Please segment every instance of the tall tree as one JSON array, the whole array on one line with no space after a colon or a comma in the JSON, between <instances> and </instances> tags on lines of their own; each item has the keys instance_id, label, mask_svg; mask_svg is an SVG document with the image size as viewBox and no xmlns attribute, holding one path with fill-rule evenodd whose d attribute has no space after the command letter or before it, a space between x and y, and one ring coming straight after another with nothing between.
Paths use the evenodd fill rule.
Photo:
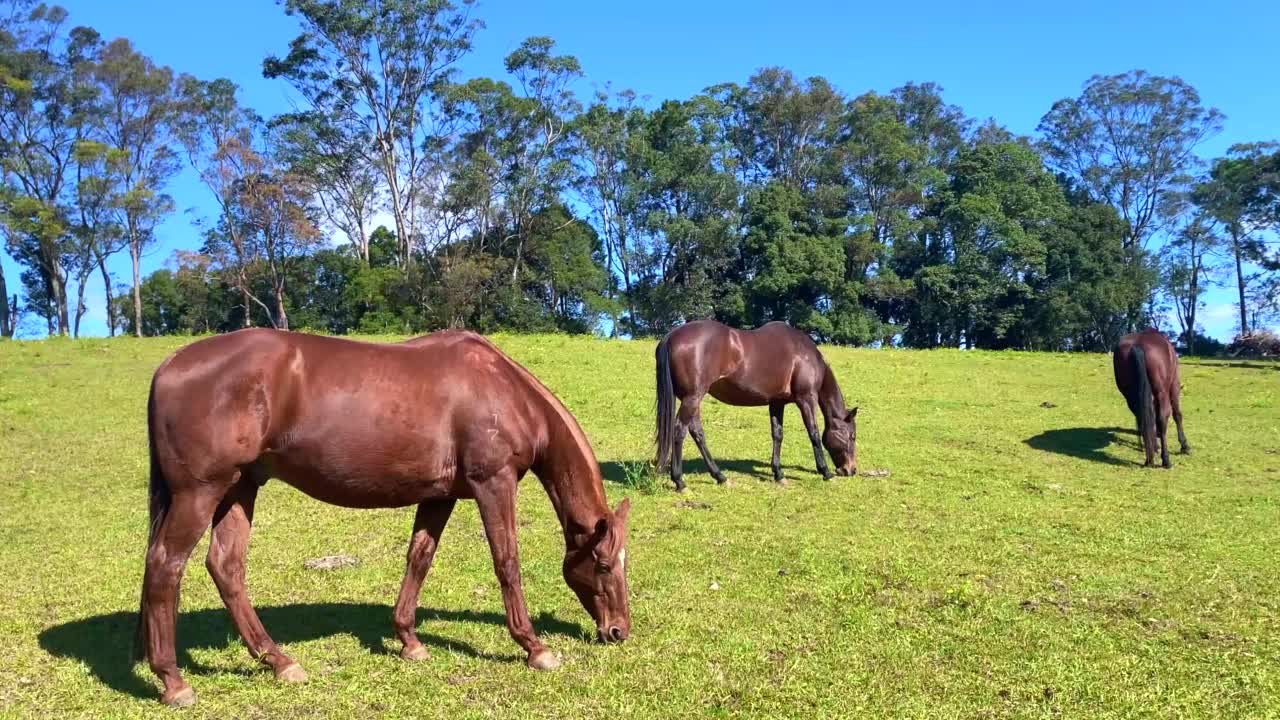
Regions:
<instances>
[{"instance_id":1,"label":"tall tree","mask_svg":"<svg viewBox=\"0 0 1280 720\"><path fill-rule=\"evenodd\" d=\"M95 30L78 27L65 32L66 10L18 0L0 34L0 160L6 181L3 222L12 255L29 268L28 281L40 289L50 332L69 334L67 256L75 254L68 215L71 171L77 134L75 109L86 91L76 69L94 53L101 42Z\"/></svg>"},{"instance_id":2,"label":"tall tree","mask_svg":"<svg viewBox=\"0 0 1280 720\"><path fill-rule=\"evenodd\" d=\"M1080 97L1059 100L1040 121L1041 145L1052 168L1071 177L1096 200L1111 204L1127 222L1126 245L1144 247L1155 228L1161 210L1174 192L1187 183L1189 173L1198 162L1194 152L1199 144L1221 130L1224 117L1217 109L1203 107L1197 90L1179 78L1154 76L1138 69L1121 75L1091 77Z\"/></svg>"},{"instance_id":3,"label":"tall tree","mask_svg":"<svg viewBox=\"0 0 1280 720\"><path fill-rule=\"evenodd\" d=\"M71 229L75 251L71 265L76 275L77 299L73 323L73 334L78 337L81 321L87 310L85 295L89 278L95 270L102 270L107 302L106 308L109 334L114 334L115 319L109 275L105 272L105 259L127 245L127 236L121 223L117 221L116 207L124 175L123 168L128 162L128 154L91 139L77 140L74 153L75 171L75 212Z\"/></svg>"},{"instance_id":4,"label":"tall tree","mask_svg":"<svg viewBox=\"0 0 1280 720\"><path fill-rule=\"evenodd\" d=\"M99 96L93 111L103 143L125 154L125 161L119 165L123 189L116 200L132 263L135 333L143 332L140 263L145 248L155 240L155 228L175 209L174 201L163 189L180 168L173 131L178 105L172 69L159 66L136 50L129 40L120 38L103 47L89 70Z\"/></svg>"},{"instance_id":5,"label":"tall tree","mask_svg":"<svg viewBox=\"0 0 1280 720\"><path fill-rule=\"evenodd\" d=\"M685 102L667 101L647 116L645 124L632 143L639 223L636 229L645 243L644 261L635 286L641 333L661 334L679 321L711 317L740 321L745 310L739 280L731 275L737 260L736 226L739 215L739 186L732 163L722 161L730 148L726 143L718 115L725 106L703 96Z\"/></svg>"},{"instance_id":6,"label":"tall tree","mask_svg":"<svg viewBox=\"0 0 1280 720\"><path fill-rule=\"evenodd\" d=\"M1222 242L1208 222L1199 217L1194 217L1187 225L1180 229L1167 245L1164 252L1165 272L1165 288L1174 304L1176 316L1182 329L1181 335L1188 354L1194 355L1197 332L1197 314L1203 303L1202 297L1208 288L1212 287L1218 269L1214 257Z\"/></svg>"},{"instance_id":7,"label":"tall tree","mask_svg":"<svg viewBox=\"0 0 1280 720\"><path fill-rule=\"evenodd\" d=\"M1238 295L1239 327L1241 336L1250 334L1248 287L1260 274L1245 271L1251 263L1264 264L1267 256L1263 233L1270 227L1280 226L1280 177L1280 148L1274 142L1232 146L1227 157L1215 160L1206 178L1195 186L1191 200L1223 227L1230 241Z\"/></svg>"},{"instance_id":8,"label":"tall tree","mask_svg":"<svg viewBox=\"0 0 1280 720\"><path fill-rule=\"evenodd\" d=\"M534 214L556 203L572 177L573 167L566 142L569 126L580 107L569 85L583 73L575 57L554 55L554 42L548 37L530 37L505 59L506 70L517 79L519 93L506 83L481 78L453 90L450 104L466 121L460 146L467 163L487 169L488 187L500 203L506 223L501 240L502 247L512 246L511 286L515 293Z\"/></svg>"},{"instance_id":9,"label":"tall tree","mask_svg":"<svg viewBox=\"0 0 1280 720\"><path fill-rule=\"evenodd\" d=\"M576 146L574 154L578 164L575 187L591 211L604 244L608 286L614 299L620 295L627 311L625 328L617 316L613 317L612 332L633 334L636 315L632 284L634 273L633 229L635 222L635 201L634 184L629 166L631 138L644 121L644 112L636 106L635 92L624 91L611 98L607 92L598 92L594 101L578 118L573 129ZM621 293L616 285L621 279Z\"/></svg>"},{"instance_id":10,"label":"tall tree","mask_svg":"<svg viewBox=\"0 0 1280 720\"><path fill-rule=\"evenodd\" d=\"M202 81L190 76L183 76L179 81L182 107L175 130L191 165L213 196L220 214L209 234L223 251L224 265L231 276L231 284L241 295L244 327L252 326L253 304L258 304L271 317L270 309L254 294L249 269L252 253L244 234L245 226L236 220L243 181L264 174L265 160L256 148L260 133L261 120L252 110L241 105L237 99L238 87L229 80Z\"/></svg>"},{"instance_id":11,"label":"tall tree","mask_svg":"<svg viewBox=\"0 0 1280 720\"><path fill-rule=\"evenodd\" d=\"M379 190L380 178L376 165L372 164L361 144L362 136L352 134L356 129L330 122L316 110L283 115L271 120L273 144L297 181L304 183L320 210L327 225L343 234L367 266L370 262L370 226L382 200Z\"/></svg>"},{"instance_id":12,"label":"tall tree","mask_svg":"<svg viewBox=\"0 0 1280 720\"><path fill-rule=\"evenodd\" d=\"M1092 77L1079 97L1058 100L1040 122L1041 147L1051 168L1073 179L1092 199L1112 205L1127 223L1124 240L1135 274L1140 274L1148 243L1172 200L1185 188L1198 161L1194 150L1206 139L1220 131L1225 116L1216 109L1203 107L1197 90L1179 78L1155 76L1139 69L1124 74ZM1133 330L1141 323L1142 306L1130 308L1129 326Z\"/></svg>"},{"instance_id":13,"label":"tall tree","mask_svg":"<svg viewBox=\"0 0 1280 720\"><path fill-rule=\"evenodd\" d=\"M272 303L268 316L274 327L287 330L290 326L286 303L289 279L302 259L320 244L321 237L308 209L309 191L304 182L261 156L244 160L247 173L235 182L234 195L220 233L211 235L210 249L232 266L235 280L245 284L242 291L252 294L252 288L262 281L270 288ZM226 247L217 240L236 237L239 246ZM230 232L229 225L237 225L236 232Z\"/></svg>"},{"instance_id":14,"label":"tall tree","mask_svg":"<svg viewBox=\"0 0 1280 720\"><path fill-rule=\"evenodd\" d=\"M420 233L420 215L430 209L431 197L440 184L441 152L450 119L439 112L439 92L447 83L455 65L471 48L472 39L483 24L469 16L473 0L456 3L446 0L285 0L286 12L298 18L305 30L292 42L285 58L269 57L264 61L264 76L289 80L317 115L335 129L325 137L350 139L353 148L366 148L382 175L400 249L400 263L407 266Z\"/></svg>"}]
</instances>

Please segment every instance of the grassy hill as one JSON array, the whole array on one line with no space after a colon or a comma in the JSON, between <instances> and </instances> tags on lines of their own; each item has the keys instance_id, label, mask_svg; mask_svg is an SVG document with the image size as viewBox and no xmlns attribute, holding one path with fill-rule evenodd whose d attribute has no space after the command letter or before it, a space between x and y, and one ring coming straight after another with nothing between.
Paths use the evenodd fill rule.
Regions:
<instances>
[{"instance_id":1,"label":"grassy hill","mask_svg":"<svg viewBox=\"0 0 1280 720\"><path fill-rule=\"evenodd\" d=\"M559 576L563 544L543 491L531 478L522 483L520 513L523 571L530 610L544 639L566 662L557 674L533 674L503 626L501 599L474 504L456 510L423 593L419 629L433 657L413 665L398 659L389 614L401 577L413 510L355 511L323 505L276 481L261 491L249 565L249 589L268 630L312 675L306 686L282 686L248 657L203 567L204 542L188 567L179 625L180 665L201 698L186 717L967 717L1275 717L1280 708L1280 365L1184 362L1184 408L1193 457L1175 456L1172 471L1143 470L1132 419L1113 384L1109 356L931 351L826 350L851 405L859 405L860 468L891 475L820 480L796 409L788 409L783 461L791 486L770 482L768 411L728 407L708 398L703 417L709 444L732 483L717 488L686 442L688 495L629 485L653 449L653 344L548 336L497 336L497 343L547 383L581 421L604 467L611 503L631 495L633 640L615 648L586 642L594 626ZM127 661L145 545L146 391L155 366L183 339L0 342L0 716L168 716L148 668ZM359 565L332 571L307 570L304 560L338 553L354 555Z\"/></svg>"}]
</instances>

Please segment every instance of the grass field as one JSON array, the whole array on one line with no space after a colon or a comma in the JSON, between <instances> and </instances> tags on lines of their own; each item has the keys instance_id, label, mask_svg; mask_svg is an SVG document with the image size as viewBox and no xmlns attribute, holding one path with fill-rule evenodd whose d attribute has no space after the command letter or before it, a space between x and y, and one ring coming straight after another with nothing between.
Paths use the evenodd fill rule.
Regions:
<instances>
[{"instance_id":1,"label":"grass field","mask_svg":"<svg viewBox=\"0 0 1280 720\"><path fill-rule=\"evenodd\" d=\"M219 718L386 717L1074 717L1280 717L1280 365L1184 362L1184 407L1195 456L1175 456L1173 471L1143 470L1131 416L1113 385L1109 356L930 351L827 350L851 404L860 405L860 469L889 469L889 477L818 478L796 409L788 409L783 461L791 486L769 482L769 422L765 409L731 408L709 399L703 413L709 446L731 478L730 487L716 487L687 442L689 495L626 485L636 463L652 456L653 343L501 335L494 340L548 384L582 422L604 468L611 503L632 496L630 564L634 637L617 648L587 642L595 627L559 576L563 544L544 492L532 478L522 483L520 513L523 574L534 623L565 666L551 675L529 672L503 624L501 599L474 504L456 511L423 592L419 629L433 656L418 665L399 660L389 615L400 581L413 510L355 511L323 505L276 481L262 490L249 565L251 593L267 628L311 674L306 686L281 685L247 656L203 566L203 542L188 568L179 623L180 666L201 698L183 716ZM168 717L148 668L127 661L145 546L146 388L154 367L184 340L0 342L0 715L19 717ZM339 553L356 556L358 566L328 571L307 570L304 560Z\"/></svg>"}]
</instances>

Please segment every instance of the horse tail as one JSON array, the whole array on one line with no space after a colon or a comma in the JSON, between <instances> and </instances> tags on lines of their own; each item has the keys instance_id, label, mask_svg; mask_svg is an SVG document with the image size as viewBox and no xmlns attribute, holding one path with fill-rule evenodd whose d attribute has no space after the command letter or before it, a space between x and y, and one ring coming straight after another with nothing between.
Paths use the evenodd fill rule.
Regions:
<instances>
[{"instance_id":1,"label":"horse tail","mask_svg":"<svg viewBox=\"0 0 1280 720\"><path fill-rule=\"evenodd\" d=\"M1152 388L1148 374L1145 352L1141 346L1135 344L1132 348L1131 359L1137 385L1137 406L1134 411L1145 448L1155 448L1155 418Z\"/></svg>"},{"instance_id":2,"label":"horse tail","mask_svg":"<svg viewBox=\"0 0 1280 720\"><path fill-rule=\"evenodd\" d=\"M675 401L670 362L669 337L663 339L658 345L655 353L656 365L656 386L657 402L656 439L657 449L656 464L659 471L664 470L669 466L673 452L675 431Z\"/></svg>"},{"instance_id":3,"label":"horse tail","mask_svg":"<svg viewBox=\"0 0 1280 720\"><path fill-rule=\"evenodd\" d=\"M148 440L150 459L148 555L166 515L172 503L172 495L159 463L156 444L155 393L155 381L153 377L148 402ZM135 662L146 657L146 617L147 603L146 594L148 570L144 559L144 574L139 611L132 649L132 657Z\"/></svg>"}]
</instances>

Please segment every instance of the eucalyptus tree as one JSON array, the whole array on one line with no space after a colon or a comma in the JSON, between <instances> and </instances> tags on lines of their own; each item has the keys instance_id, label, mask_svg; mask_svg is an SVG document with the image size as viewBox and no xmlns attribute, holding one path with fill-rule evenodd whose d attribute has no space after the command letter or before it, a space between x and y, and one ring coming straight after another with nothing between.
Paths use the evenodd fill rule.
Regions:
<instances>
[{"instance_id":1,"label":"eucalyptus tree","mask_svg":"<svg viewBox=\"0 0 1280 720\"><path fill-rule=\"evenodd\" d=\"M451 133L452 118L441 111L441 92L448 86L457 62L471 50L472 39L483 23L470 17L473 0L456 3L449 0L285 0L285 11L299 20L304 30L290 45L285 57L270 56L263 63L265 77L287 79L306 101L311 122L324 126L312 134L340 145L335 154L344 162L360 153L378 169L384 182L385 199L394 221L401 266L410 264L413 248L423 230L420 226L442 184L443 152Z\"/></svg>"}]
</instances>

